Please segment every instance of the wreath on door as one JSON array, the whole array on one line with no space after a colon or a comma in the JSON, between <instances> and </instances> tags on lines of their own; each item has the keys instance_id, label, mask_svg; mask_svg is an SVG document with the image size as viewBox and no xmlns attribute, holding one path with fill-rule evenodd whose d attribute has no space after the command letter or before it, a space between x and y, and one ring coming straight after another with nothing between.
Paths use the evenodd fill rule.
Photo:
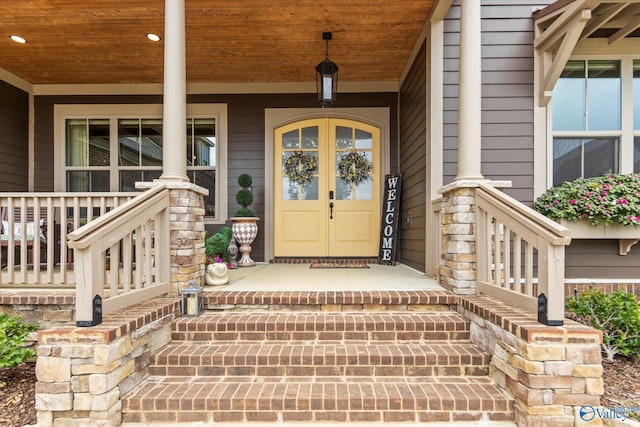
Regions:
<instances>
[{"instance_id":1,"label":"wreath on door","mask_svg":"<svg viewBox=\"0 0 640 427\"><path fill-rule=\"evenodd\" d=\"M311 181L313 175L317 168L316 158L302 151L296 151L291 153L285 158L284 169L286 174L290 182L298 184L305 184Z\"/></svg>"},{"instance_id":2,"label":"wreath on door","mask_svg":"<svg viewBox=\"0 0 640 427\"><path fill-rule=\"evenodd\" d=\"M353 150L344 154L343 154L338 164L338 172L340 177L349 183L354 183L356 186L370 178L372 174L373 166L371 162L367 158L365 153L359 153Z\"/></svg>"}]
</instances>

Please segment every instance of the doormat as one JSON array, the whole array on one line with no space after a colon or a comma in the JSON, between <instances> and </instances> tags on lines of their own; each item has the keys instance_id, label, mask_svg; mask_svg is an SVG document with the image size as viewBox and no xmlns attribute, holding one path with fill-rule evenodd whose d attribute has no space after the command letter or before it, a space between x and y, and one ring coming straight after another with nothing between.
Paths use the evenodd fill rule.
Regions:
<instances>
[{"instance_id":1,"label":"doormat","mask_svg":"<svg viewBox=\"0 0 640 427\"><path fill-rule=\"evenodd\" d=\"M310 264L310 268L365 268L369 268L368 264L361 262L332 262L315 262Z\"/></svg>"}]
</instances>

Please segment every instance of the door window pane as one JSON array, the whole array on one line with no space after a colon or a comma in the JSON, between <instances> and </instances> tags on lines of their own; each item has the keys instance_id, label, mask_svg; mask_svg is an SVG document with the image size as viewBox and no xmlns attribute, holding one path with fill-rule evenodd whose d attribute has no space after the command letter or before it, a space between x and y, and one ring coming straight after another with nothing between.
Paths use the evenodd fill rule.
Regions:
<instances>
[{"instance_id":1,"label":"door window pane","mask_svg":"<svg viewBox=\"0 0 640 427\"><path fill-rule=\"evenodd\" d=\"M349 127L337 126L336 129L336 148L340 149L351 148L353 147L353 139L352 135L353 133L353 129Z\"/></svg>"},{"instance_id":2,"label":"door window pane","mask_svg":"<svg viewBox=\"0 0 640 427\"><path fill-rule=\"evenodd\" d=\"M301 133L302 131L302 149L316 149L319 147L318 140L318 126L302 128Z\"/></svg>"},{"instance_id":3,"label":"door window pane","mask_svg":"<svg viewBox=\"0 0 640 427\"><path fill-rule=\"evenodd\" d=\"M371 200L373 195L373 184L371 179L361 182L355 189L355 200Z\"/></svg>"},{"instance_id":4,"label":"door window pane","mask_svg":"<svg viewBox=\"0 0 640 427\"><path fill-rule=\"evenodd\" d=\"M299 137L299 130L297 129L283 134L282 139L282 149L296 149L300 148Z\"/></svg>"},{"instance_id":5,"label":"door window pane","mask_svg":"<svg viewBox=\"0 0 640 427\"><path fill-rule=\"evenodd\" d=\"M356 129L355 134L355 140L356 138L355 145L356 149L372 149L372 133L368 132L358 129Z\"/></svg>"},{"instance_id":6,"label":"door window pane","mask_svg":"<svg viewBox=\"0 0 640 427\"><path fill-rule=\"evenodd\" d=\"M602 61L590 60L588 63L588 76L587 93L588 105L587 109L588 113L588 130L617 130L621 129L621 96L620 61Z\"/></svg>"},{"instance_id":7,"label":"door window pane","mask_svg":"<svg viewBox=\"0 0 640 427\"><path fill-rule=\"evenodd\" d=\"M582 130L586 130L585 115L585 98L586 94L585 75L585 61L568 61L553 91L553 131Z\"/></svg>"},{"instance_id":8,"label":"door window pane","mask_svg":"<svg viewBox=\"0 0 640 427\"><path fill-rule=\"evenodd\" d=\"M319 186L318 177L314 176L310 181L306 183L301 185L300 200L318 200L319 189L318 191Z\"/></svg>"},{"instance_id":9,"label":"door window pane","mask_svg":"<svg viewBox=\"0 0 640 427\"><path fill-rule=\"evenodd\" d=\"M340 177L338 176L336 179L336 200L352 200L352 185Z\"/></svg>"}]
</instances>

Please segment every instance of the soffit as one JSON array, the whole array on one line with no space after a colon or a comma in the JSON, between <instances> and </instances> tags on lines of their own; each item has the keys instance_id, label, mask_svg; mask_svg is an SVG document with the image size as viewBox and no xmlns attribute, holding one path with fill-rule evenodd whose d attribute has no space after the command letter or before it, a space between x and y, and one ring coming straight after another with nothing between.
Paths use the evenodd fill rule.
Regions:
<instances>
[{"instance_id":1,"label":"soffit","mask_svg":"<svg viewBox=\"0 0 640 427\"><path fill-rule=\"evenodd\" d=\"M187 77L188 83L306 82L315 80L314 68L324 58L325 44L322 38L322 31L333 31L333 39L329 44L329 57L340 66L340 81L398 81L415 43L436 0L329 0L323 1L297 0L281 0L274 2L262 0L186 0ZM160 83L163 79L163 43L151 43L144 35L151 32L164 36L164 0L90 0L0 1L0 68L34 84ZM8 37L16 33L29 41L23 45L12 42Z\"/></svg>"}]
</instances>

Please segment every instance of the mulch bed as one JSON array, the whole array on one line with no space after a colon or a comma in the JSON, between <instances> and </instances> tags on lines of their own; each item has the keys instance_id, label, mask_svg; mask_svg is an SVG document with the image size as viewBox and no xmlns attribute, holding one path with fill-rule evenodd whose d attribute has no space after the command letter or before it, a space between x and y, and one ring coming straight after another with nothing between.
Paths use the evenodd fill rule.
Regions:
<instances>
[{"instance_id":1,"label":"mulch bed","mask_svg":"<svg viewBox=\"0 0 640 427\"><path fill-rule=\"evenodd\" d=\"M36 380L35 369L35 363L25 363L15 368L0 368L0 425L6 427L20 427L37 423L35 405L35 384Z\"/></svg>"}]
</instances>

